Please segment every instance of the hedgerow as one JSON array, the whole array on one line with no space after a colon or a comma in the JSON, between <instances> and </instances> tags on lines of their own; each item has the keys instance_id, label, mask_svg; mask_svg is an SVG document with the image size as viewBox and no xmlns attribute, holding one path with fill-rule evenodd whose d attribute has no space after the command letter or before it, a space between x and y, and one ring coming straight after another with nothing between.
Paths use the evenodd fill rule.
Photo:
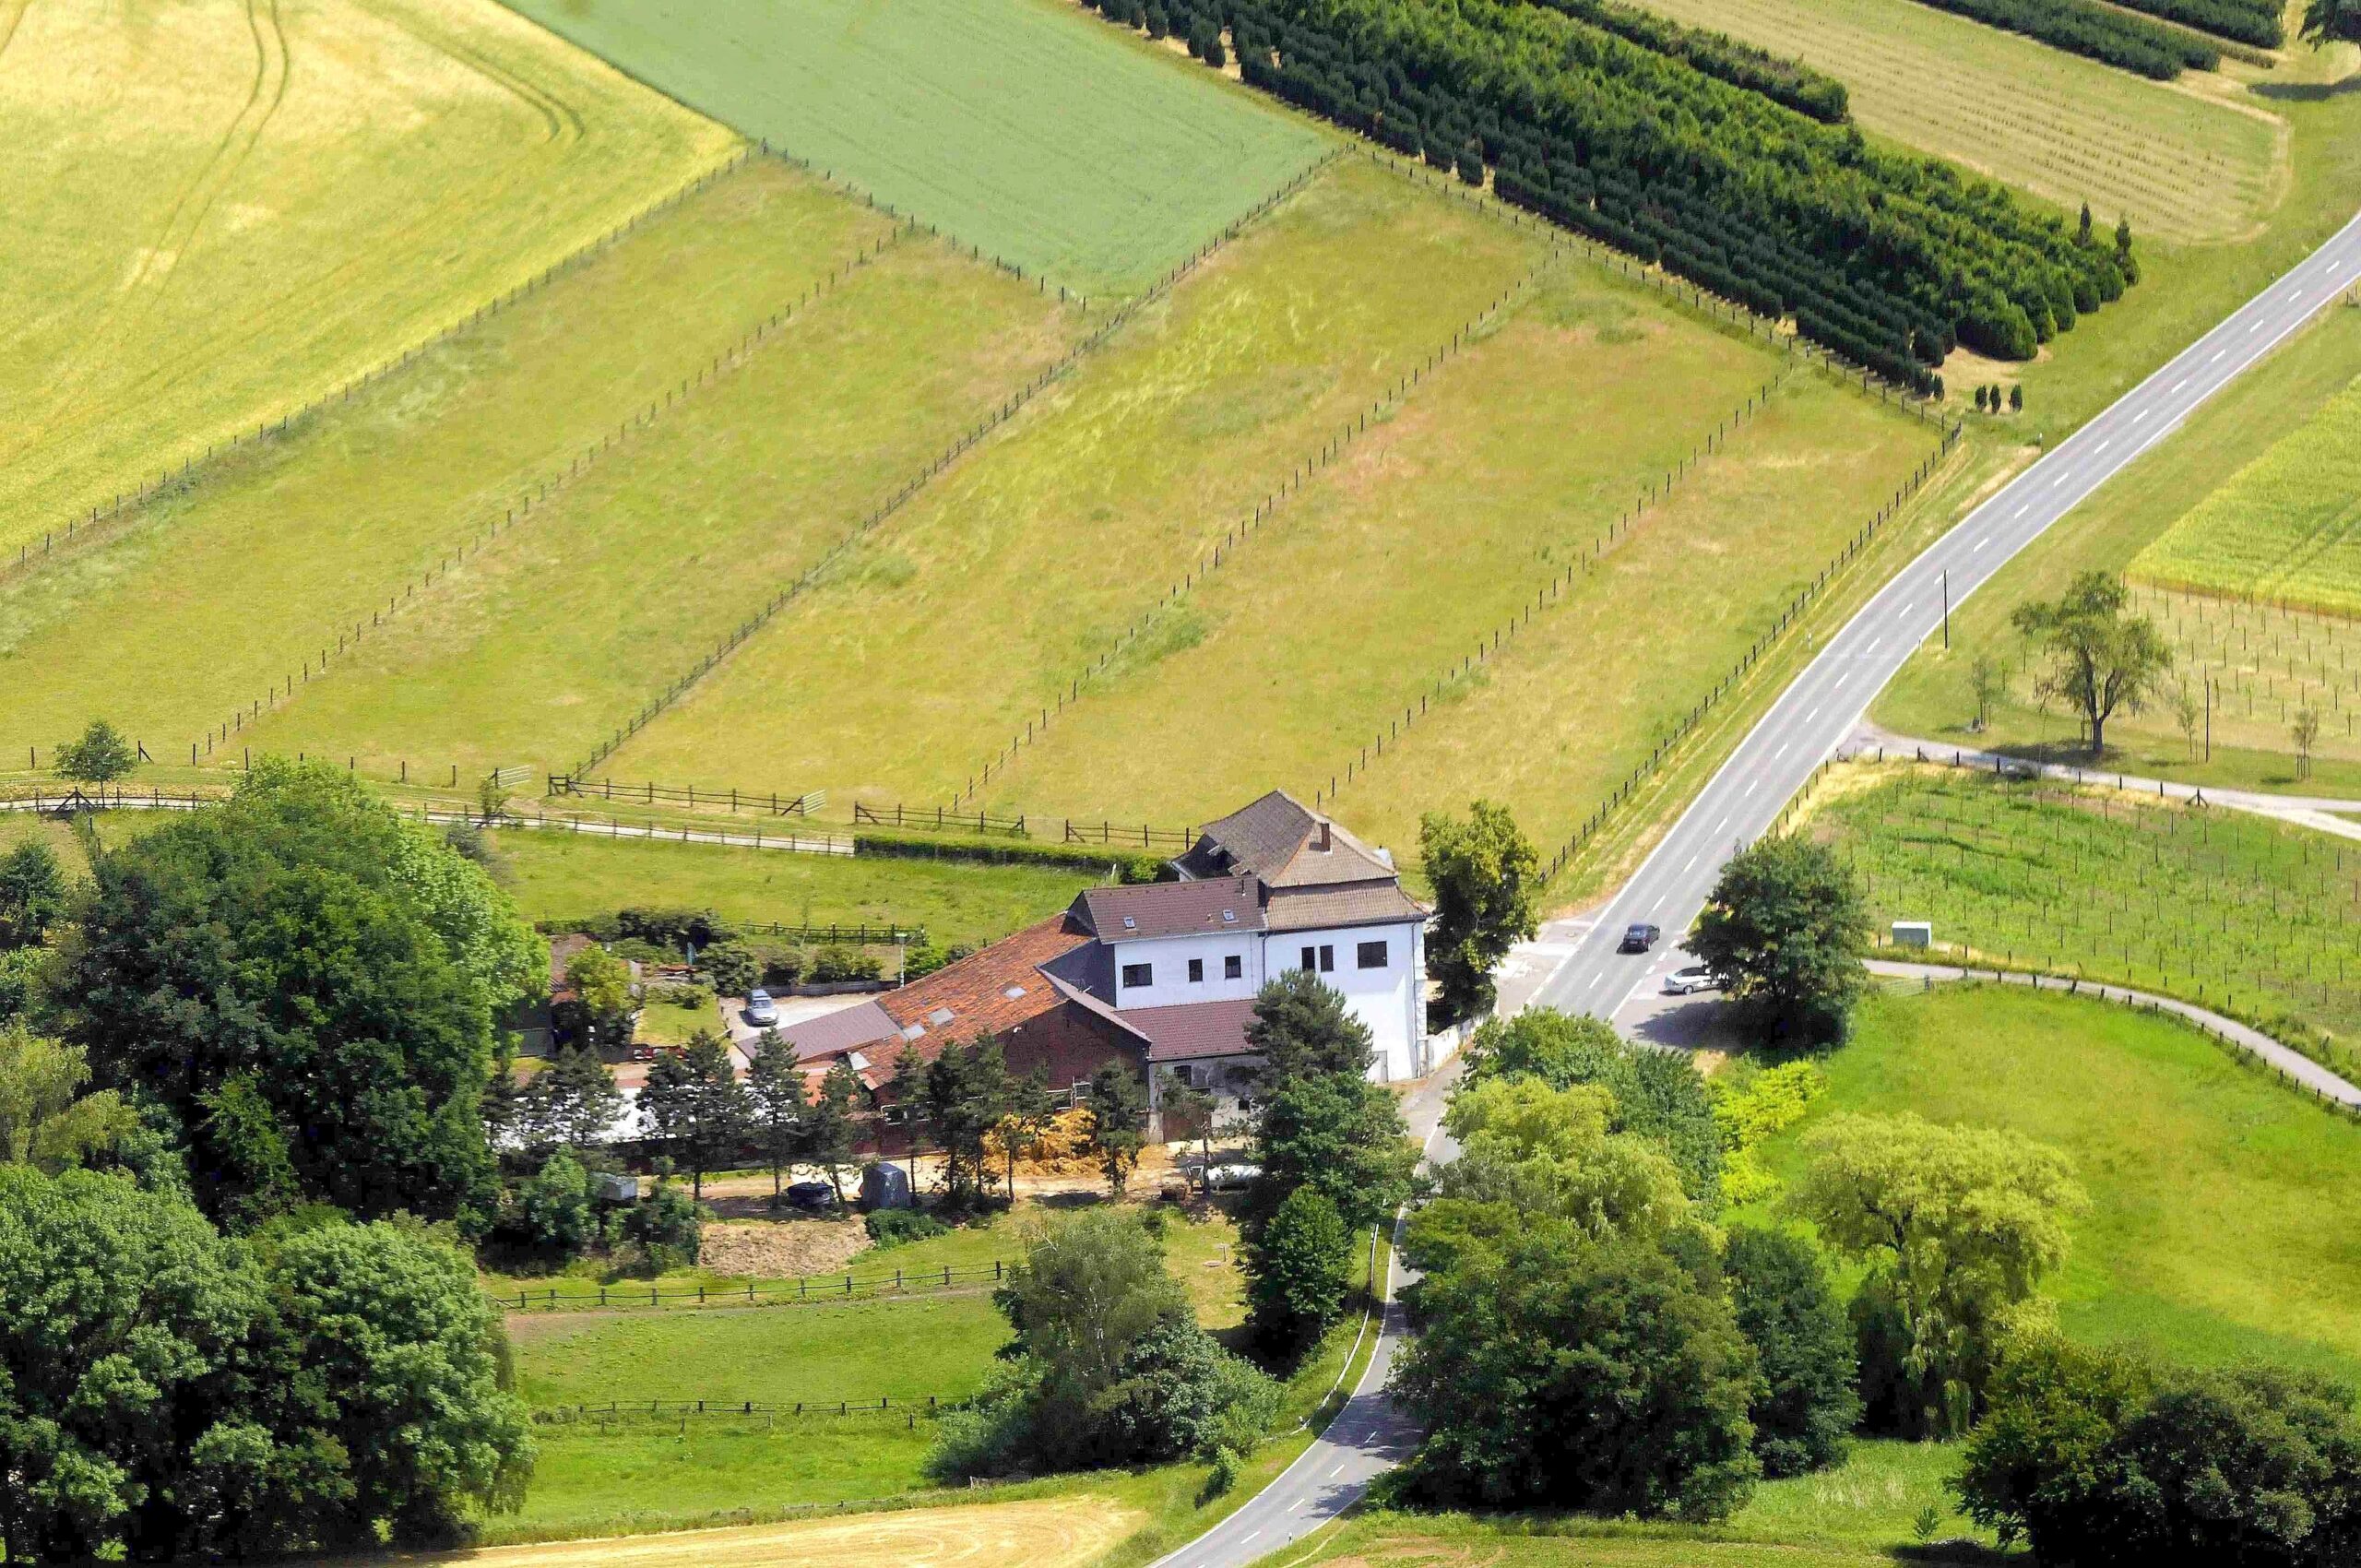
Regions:
<instances>
[{"instance_id":1,"label":"hedgerow","mask_svg":"<svg viewBox=\"0 0 2361 1568\"><path fill-rule=\"evenodd\" d=\"M1497 195L1766 315L1793 315L1802 335L1903 385L1938 395L1936 366L1956 343L2015 360L2122 291L2133 272L2129 250L2110 251L1990 182L1969 179L1940 160L1872 148L1853 126L1828 125L1556 9L1484 0L1171 0L1188 18L1215 14L1228 22L1245 80L1442 169L1490 164Z\"/></svg>"},{"instance_id":2,"label":"hedgerow","mask_svg":"<svg viewBox=\"0 0 2361 1568\"><path fill-rule=\"evenodd\" d=\"M2282 7L2269 0L2118 0L2128 8L2195 27L2225 38L2264 48L2276 48L2285 42Z\"/></svg>"},{"instance_id":3,"label":"hedgerow","mask_svg":"<svg viewBox=\"0 0 2361 1568\"><path fill-rule=\"evenodd\" d=\"M1723 33L1686 26L1616 0L1538 0L1542 3L1645 48L1685 62L1703 74L1760 93L1823 123L1841 124L1848 118L1848 95L1843 82L1796 61L1784 59Z\"/></svg>"},{"instance_id":4,"label":"hedgerow","mask_svg":"<svg viewBox=\"0 0 2361 1568\"><path fill-rule=\"evenodd\" d=\"M2172 80L2183 68L2211 70L2219 64L2219 52L2200 40L2150 21L2082 0L1922 0L1927 4L1996 28L2017 32L2056 47L2159 80Z\"/></svg>"}]
</instances>

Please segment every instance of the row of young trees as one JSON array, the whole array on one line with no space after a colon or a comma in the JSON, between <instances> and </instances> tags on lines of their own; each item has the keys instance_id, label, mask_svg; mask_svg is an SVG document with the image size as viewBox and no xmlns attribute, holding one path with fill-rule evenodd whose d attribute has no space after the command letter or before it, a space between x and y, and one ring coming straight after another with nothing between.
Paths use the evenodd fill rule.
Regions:
<instances>
[{"instance_id":1,"label":"row of young trees","mask_svg":"<svg viewBox=\"0 0 2361 1568\"><path fill-rule=\"evenodd\" d=\"M1823 124L1565 8L1459 0L1173 0L1175 26L1228 25L1245 80L1476 182L1491 164L1500 195L1767 314L1794 315L1805 335L1901 383L1932 394L1940 388L1932 368L1957 341L1999 357L2022 359L2138 279L2127 235L2112 252L1988 181L1970 180L1939 160L1871 148L1853 126Z\"/></svg>"},{"instance_id":2,"label":"row of young trees","mask_svg":"<svg viewBox=\"0 0 2361 1568\"><path fill-rule=\"evenodd\" d=\"M500 1325L460 1245L494 1224L505 1202L482 1120L485 1088L503 1067L502 1021L546 982L548 953L478 866L330 769L261 764L229 799L110 849L86 817L75 826L91 862L89 882L71 885L46 844L28 842L0 862L0 1553L10 1562L253 1554L448 1540L483 1512L516 1503L533 1455L523 1407L507 1389Z\"/></svg>"},{"instance_id":3,"label":"row of young trees","mask_svg":"<svg viewBox=\"0 0 2361 1568\"><path fill-rule=\"evenodd\" d=\"M2030 36L2058 49L2115 65L2156 80L2171 80L2184 69L2211 70L2220 63L2219 51L2203 40L2092 0L1921 0L1989 26Z\"/></svg>"},{"instance_id":4,"label":"row of young trees","mask_svg":"<svg viewBox=\"0 0 2361 1568\"><path fill-rule=\"evenodd\" d=\"M2260 48L2276 48L2285 42L2284 16L2284 7L2269 0L2124 0L2130 9L2175 21Z\"/></svg>"}]
</instances>

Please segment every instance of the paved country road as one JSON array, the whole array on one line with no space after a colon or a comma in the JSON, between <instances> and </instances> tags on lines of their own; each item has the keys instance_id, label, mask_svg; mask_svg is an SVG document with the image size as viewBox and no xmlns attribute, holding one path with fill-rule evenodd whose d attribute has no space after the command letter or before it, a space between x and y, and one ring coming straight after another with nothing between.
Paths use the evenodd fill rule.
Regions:
<instances>
[{"instance_id":1,"label":"paved country road","mask_svg":"<svg viewBox=\"0 0 2361 1568\"><path fill-rule=\"evenodd\" d=\"M1645 921L1679 934L1695 919L1729 853L1762 833L1817 766L1852 734L1869 703L1917 644L1940 626L1946 572L1951 603L1962 600L2008 560L2361 277L2361 217L2355 218L2324 245L1999 491L1907 565L1842 628L1748 735L1631 878L1581 936L1533 1000L1541 1004L1610 1016L1639 985L1667 967L1673 936L1654 955L1620 956L1614 949L1626 924ZM1347 1408L1293 1466L1235 1514L1153 1568L1240 1568L1306 1536L1358 1501L1370 1480L1409 1449L1411 1431L1382 1395L1383 1377L1404 1329L1392 1309L1368 1374Z\"/></svg>"}]
</instances>

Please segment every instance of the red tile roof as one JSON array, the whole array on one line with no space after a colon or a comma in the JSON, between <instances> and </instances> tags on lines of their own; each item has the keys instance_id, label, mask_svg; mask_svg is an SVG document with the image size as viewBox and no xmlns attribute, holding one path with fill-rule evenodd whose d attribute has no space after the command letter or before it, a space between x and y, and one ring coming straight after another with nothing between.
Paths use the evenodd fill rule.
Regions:
<instances>
[{"instance_id":1,"label":"red tile roof","mask_svg":"<svg viewBox=\"0 0 2361 1568\"><path fill-rule=\"evenodd\" d=\"M1160 1007L1129 1009L1121 1014L1122 1023L1149 1039L1148 1061L1157 1063L1251 1054L1244 1030L1254 1016L1255 999L1241 998Z\"/></svg>"}]
</instances>

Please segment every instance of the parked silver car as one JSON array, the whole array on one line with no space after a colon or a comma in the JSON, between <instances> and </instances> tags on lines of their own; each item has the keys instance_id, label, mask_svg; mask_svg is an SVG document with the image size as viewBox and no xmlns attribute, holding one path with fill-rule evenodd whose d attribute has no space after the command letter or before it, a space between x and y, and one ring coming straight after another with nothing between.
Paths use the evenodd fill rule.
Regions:
<instances>
[{"instance_id":1,"label":"parked silver car","mask_svg":"<svg viewBox=\"0 0 2361 1568\"><path fill-rule=\"evenodd\" d=\"M1675 969L1666 976L1662 989L1664 993L1669 995L1682 995L1718 989L1718 984L1710 969L1703 965L1692 965Z\"/></svg>"},{"instance_id":2,"label":"parked silver car","mask_svg":"<svg viewBox=\"0 0 2361 1568\"><path fill-rule=\"evenodd\" d=\"M759 1028L773 1027L778 1022L778 1013L773 999L765 989L757 988L750 992L743 1012L744 1022L751 1027Z\"/></svg>"}]
</instances>

